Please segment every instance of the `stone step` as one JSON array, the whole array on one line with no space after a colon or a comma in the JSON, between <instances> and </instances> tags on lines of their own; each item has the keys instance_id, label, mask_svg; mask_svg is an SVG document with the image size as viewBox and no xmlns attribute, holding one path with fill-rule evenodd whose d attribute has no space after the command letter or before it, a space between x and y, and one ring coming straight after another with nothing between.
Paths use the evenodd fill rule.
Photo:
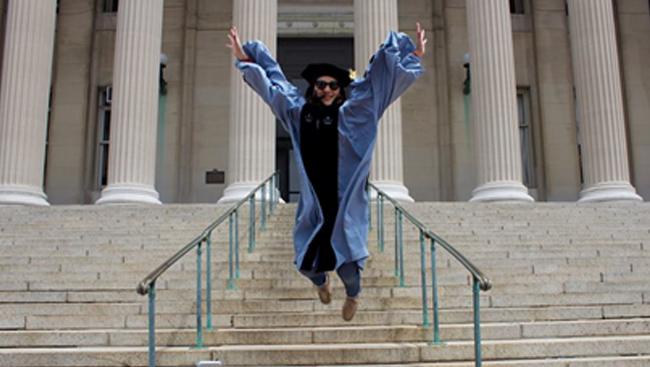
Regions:
<instances>
[{"instance_id":1,"label":"stone step","mask_svg":"<svg viewBox=\"0 0 650 367\"><path fill-rule=\"evenodd\" d=\"M647 291L647 274L626 273L622 274L607 273L601 274L586 274L508 275L498 274L491 278L495 286L489 294L573 293L631 291ZM96 285L93 281L100 279L104 282L114 282L116 288L122 287L131 288L135 280L144 277L145 273L138 274L104 273L60 273L14 274L7 276L7 280L0 284L0 290L24 290L91 289ZM238 289L250 291L254 290L285 291L297 290L311 291L312 287L310 282L302 276L273 279L259 279L241 278L234 283ZM396 288L393 292L397 294L404 294L399 288L421 287L421 276L404 276L404 287L399 286L400 280L387 271L385 276L372 276L364 274L362 281L364 287L371 288L381 287ZM443 272L437 276L438 289L441 295L458 295L467 293L467 285L471 284L470 275L461 274L450 274ZM169 281L159 281L158 289L182 289L196 281L196 274L192 272L179 272L169 276ZM212 289L221 291L229 289L229 281L213 275ZM337 277L333 275L332 280L334 289L343 287ZM427 274L427 281L430 286L430 274ZM50 281L41 281L42 278L53 279ZM201 278L205 281L205 272ZM228 275L223 270L222 275Z\"/></svg>"},{"instance_id":2,"label":"stone step","mask_svg":"<svg viewBox=\"0 0 650 367\"><path fill-rule=\"evenodd\" d=\"M471 242L487 243L488 239L493 243L509 243L537 244L541 243L546 244L564 244L568 245L579 244L604 243L615 243L615 241L640 241L647 240L648 233L646 229L636 231L632 230L621 233L615 229L606 232L590 231L574 231L573 233L561 234L549 234L547 230L523 234L514 231L510 233L461 233L446 231L438 229L432 229L434 233L453 245L454 243ZM265 241L287 241L292 239L292 232L264 232L263 237ZM403 233L402 237L404 242L415 243L419 241L419 234L408 231ZM388 231L384 233L384 241L394 241L394 234Z\"/></svg>"},{"instance_id":3,"label":"stone step","mask_svg":"<svg viewBox=\"0 0 650 367\"><path fill-rule=\"evenodd\" d=\"M34 348L12 349L0 349L0 367L107 367L120 366L143 367L148 366L148 352L146 347L86 347L84 348ZM199 360L215 360L215 349L200 349L183 347L179 348L165 347L158 350L156 354L156 366L164 367L194 366Z\"/></svg>"},{"instance_id":4,"label":"stone step","mask_svg":"<svg viewBox=\"0 0 650 367\"><path fill-rule=\"evenodd\" d=\"M67 236L52 236L45 240L41 234L38 238L13 236L6 238L0 238L0 248L12 248L16 246L23 246L35 255L45 250L67 247L81 248L90 250L95 249L101 250L108 245L113 245L117 249L124 248L137 249L178 249L198 236L201 230L194 233L159 232L155 234L131 235L120 236L102 233ZM646 250L648 246L648 238L650 234L637 235L626 238L608 238L604 237L594 238L551 238L541 234L531 239L522 239L514 237L500 236L483 236L443 235L447 242L460 250L471 251L479 251L488 248L503 251L517 252L523 249L534 250L539 249L546 252L551 250L564 251L569 248L573 250L598 250L602 251L611 250L613 246L621 246L622 250L626 248ZM266 247L291 249L293 238L290 234L267 236L265 232L256 234L257 240L256 250ZM403 237L406 246L404 251L419 251L419 239ZM213 236L213 242L219 247L228 245L227 235ZM386 234L384 238L386 251L391 250L394 246L394 237L390 234ZM248 246L248 239L247 232L240 234L240 247ZM369 235L368 240L369 248L377 247L377 241L374 235ZM425 245L429 246L429 240Z\"/></svg>"},{"instance_id":5,"label":"stone step","mask_svg":"<svg viewBox=\"0 0 650 367\"><path fill-rule=\"evenodd\" d=\"M481 321L486 322L508 322L531 321L591 320L650 317L650 305L645 305L616 305L568 306L508 308L481 308ZM239 328L256 328L262 325L269 327L297 327L306 325L315 326L336 326L341 324L340 310L343 302L333 302L325 312L325 306L318 304L313 304L314 309L324 311L308 312L299 315L302 310L284 313L254 313L255 305L251 305L249 313L235 314L233 318L233 326ZM408 309L387 312L379 308L361 308L350 325L392 325L396 324L419 325L423 323L421 304L419 309L414 305ZM440 309L440 317L441 323L471 323L473 319L473 312L471 308L465 309ZM310 308L308 301L295 307ZM428 314L431 318L431 309ZM221 310L227 310L226 306Z\"/></svg>"},{"instance_id":6,"label":"stone step","mask_svg":"<svg viewBox=\"0 0 650 367\"><path fill-rule=\"evenodd\" d=\"M603 253L595 249L586 249L574 252L566 251L533 251L518 253L514 253L511 251L503 251L495 246L492 251L478 252L470 250L461 252L468 258L481 259L489 259L495 261L501 260L505 262L531 262L529 263L564 260L565 262L572 261L588 261L594 259L599 259L614 260L621 259L626 260L648 255L649 251L640 250L626 251L622 251L619 253ZM253 257L246 254L246 261L260 261L271 262L293 260L293 250L288 248L281 250L267 251L257 248ZM371 247L369 249L372 253L371 260L390 261L394 259L395 250L392 246L388 246L383 253ZM440 261L444 261L453 257L443 250L438 250L437 255ZM406 257L419 256L420 250L415 251L412 247L407 251L402 251ZM425 249L427 254L430 252L429 245Z\"/></svg>"},{"instance_id":7,"label":"stone step","mask_svg":"<svg viewBox=\"0 0 650 367\"><path fill-rule=\"evenodd\" d=\"M151 270L138 265L114 265L112 270L96 272L102 265L75 265L71 263L64 266L45 266L42 272L25 269L26 273L21 275L21 265L1 266L2 270L15 272L3 284L2 290L22 290L43 291L50 290L133 289L139 280ZM611 290L622 287L621 282L637 283L646 279L650 268L637 262L629 264L625 263L594 266L551 265L498 267L480 267L492 279L496 289L501 289L498 283L515 285L528 284L532 285L549 282L561 284L572 278L588 280L595 282L588 285L573 284L566 289L567 292L579 292L578 287L598 287L605 290ZM240 269L240 287L245 287L255 280L265 284L276 281L277 287L300 288L309 284L290 264L282 263L283 270L258 270ZM190 263L171 270L158 282L158 289L186 287L196 279L194 264ZM398 281L394 277L394 267L390 263L382 269L369 268L364 271L363 278L368 280L367 286L396 286ZM457 265L451 268L437 267L438 283L441 286L469 284L469 275L463 267ZM229 272L227 266L213 266L212 273L216 288L222 287L226 284ZM412 267L405 270L405 285L416 285L420 283L420 267ZM427 278L430 283L430 270L427 266ZM638 290L638 283L628 288ZM596 284L600 278L602 285ZM75 269L80 273L70 272ZM205 282L205 271L202 276ZM535 291L532 286L531 292Z\"/></svg>"},{"instance_id":8,"label":"stone step","mask_svg":"<svg viewBox=\"0 0 650 367\"><path fill-rule=\"evenodd\" d=\"M444 345L430 346L424 343L407 343L395 344L389 343L341 344L328 344L296 346L226 346L217 348L217 355L224 365L241 365L262 364L266 366L284 364L288 361L295 365L320 364L350 364L371 363L382 364L414 362L471 361L474 355L472 342L450 342ZM484 341L482 350L483 360L494 360L536 358L603 356L614 356L646 353L650 352L650 336L633 336L631 337L613 337L554 339L540 339L509 341Z\"/></svg>"},{"instance_id":9,"label":"stone step","mask_svg":"<svg viewBox=\"0 0 650 367\"><path fill-rule=\"evenodd\" d=\"M210 346L229 345L246 345L259 344L263 345L284 344L344 344L351 343L412 342L433 341L433 331L431 326L425 327L414 325L383 325L377 326L304 327L286 328L228 329L203 330L203 343ZM527 338L647 335L650 330L650 319L631 319L629 320L600 320L578 321L502 323L482 323L481 332L483 340L502 340ZM98 329L100 330L60 331L8 331L0 332L0 348L42 347L121 346L146 346L148 342L148 330L122 330ZM197 345L196 329L160 329L156 331L157 344L174 347L185 346L189 347ZM474 337L473 324L441 324L440 329L440 341L471 341Z\"/></svg>"},{"instance_id":10,"label":"stone step","mask_svg":"<svg viewBox=\"0 0 650 367\"><path fill-rule=\"evenodd\" d=\"M481 270L490 277L495 278L505 276L524 276L539 275L547 277L557 274L561 279L569 274L585 276L591 274L592 276L609 275L611 279L626 279L628 273L630 279L640 274L647 274L650 270L648 257L600 264L570 264L550 261L539 264L505 263L486 260L475 261ZM90 276L86 279L124 279L132 276L135 282L153 269L157 265L129 263L112 263L109 268L99 263L85 264L81 263L67 262L62 264L40 264L36 267L25 264L0 264L0 271L13 274L25 274L25 278L18 277L18 279L32 279L42 273L48 275L60 275L65 279L77 279L71 275L77 273ZM240 277L244 279L302 279L290 261L256 263L240 262ZM394 259L379 260L375 257L371 259L363 273L363 277L393 277L395 272ZM164 278L174 279L182 274L196 274L195 256L189 256L170 268ZM439 277L461 277L467 275L467 271L453 259L444 264L438 264L437 271ZM416 259L405 259L405 277L419 278L420 274L419 257ZM228 278L228 268L225 262L214 262L212 267L213 277ZM430 266L428 258L425 264L430 274ZM121 273L120 277L115 277L115 273Z\"/></svg>"},{"instance_id":11,"label":"stone step","mask_svg":"<svg viewBox=\"0 0 650 367\"><path fill-rule=\"evenodd\" d=\"M245 302L246 308L229 303L217 303L213 305L213 323L215 327L255 328L312 327L341 326L343 322L340 313L342 301L333 301L331 305L325 306L315 301L292 301L289 305L270 302L266 305L261 302ZM544 321L573 320L591 320L650 317L650 305L595 305L593 306L565 306L541 308L481 308L481 319L485 322L513 322L537 320ZM29 315L11 314L3 316L1 329L42 330L83 330L99 328L120 329L146 328L148 324L147 308L146 304L141 304L139 313L117 315L112 314L99 317L95 314L61 315ZM424 321L419 300L413 300L412 304L402 309L395 307L390 311L386 311L387 305L382 309L381 303L365 302L355 318L349 325L421 325ZM192 328L196 326L195 306L191 302L183 303L178 302L157 305L156 324L162 328ZM465 309L440 309L441 324L472 323L473 313L469 307ZM203 308L204 323L207 317ZM433 317L429 307L429 318ZM238 312L228 312L235 308Z\"/></svg>"},{"instance_id":12,"label":"stone step","mask_svg":"<svg viewBox=\"0 0 650 367\"><path fill-rule=\"evenodd\" d=\"M483 361L482 365L486 367L596 367L647 367L650 363L650 356L617 356L613 357L598 357L576 358L561 358L547 359L543 358L535 359L516 360L502 361ZM476 367L475 362L470 362L411 363L405 364L382 364L383 367ZM378 366L375 364L356 364L352 365L345 365L348 367L367 367ZM322 367L341 367L338 365L318 365ZM289 365L284 365L276 367L289 367ZM254 367L252 366L240 366L243 367Z\"/></svg>"},{"instance_id":13,"label":"stone step","mask_svg":"<svg viewBox=\"0 0 650 367\"><path fill-rule=\"evenodd\" d=\"M650 290L646 286L649 274L650 206L553 204L509 205L450 203L419 203L408 207L426 224L462 252L494 281L494 289L481 295L485 365L504 366L613 366L643 365L649 359L633 359L619 355L649 354ZM368 247L372 254L363 275L364 287L357 316L350 324L341 320L343 289L334 275L332 305L321 305L308 281L293 268L292 229L296 205L281 205L265 231L257 233L256 253L248 255L244 217L240 218L240 278L234 290L227 290L227 230L223 225L213 237L213 323L217 330L205 332L204 341L213 347L203 359L220 358L228 365L346 364L379 363L386 365L439 365L470 364L473 357L471 280L466 270L442 250L438 250L438 279L443 347L426 345L432 333L422 322L418 231L405 228L406 287L399 287L394 275L392 208L386 205L385 252L378 251L375 229L369 233ZM147 298L134 293L136 282L203 230L218 214L215 206L200 205L189 208L107 208L21 208L0 226L0 330L0 353L16 347L34 346L33 354L55 345L53 364L12 353L16 365L48 366L66 362L57 355L77 349L91 359L67 357L72 365L91 367L110 358L112 365L146 365ZM157 282L157 315L159 350L184 353L195 344L195 254L189 254ZM96 358L85 352L107 346L137 347ZM0 367L8 360L0 354ZM186 366L197 362L177 360ZM433 318L429 298L429 321ZM427 257L427 279L430 265Z\"/></svg>"},{"instance_id":14,"label":"stone step","mask_svg":"<svg viewBox=\"0 0 650 367\"><path fill-rule=\"evenodd\" d=\"M450 342L443 345L428 345L424 343L383 343L339 344L258 346L226 346L198 349L183 347L158 348L156 366L192 366L199 360L221 360L225 366L251 366L255 365L274 366L290 365L357 364L394 364L454 361L472 361L474 353L472 341ZM495 361L567 357L590 358L594 360L650 352L650 336L617 337L606 337L555 339L536 339L512 341L484 341L482 347L483 361ZM64 348L0 349L0 367L84 366L114 366L116 361L129 366L147 366L147 347L84 347L80 348Z\"/></svg>"}]
</instances>

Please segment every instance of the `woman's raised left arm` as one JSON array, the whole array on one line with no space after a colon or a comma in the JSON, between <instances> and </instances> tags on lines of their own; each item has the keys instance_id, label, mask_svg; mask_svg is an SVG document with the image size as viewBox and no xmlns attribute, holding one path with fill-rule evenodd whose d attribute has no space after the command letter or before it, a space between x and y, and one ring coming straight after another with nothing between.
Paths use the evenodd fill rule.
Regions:
<instances>
[{"instance_id":1,"label":"woman's raised left arm","mask_svg":"<svg viewBox=\"0 0 650 367\"><path fill-rule=\"evenodd\" d=\"M416 45L406 34L391 31L388 37L372 58L363 78L354 84L349 98L354 99L355 95L354 89L358 87L358 91L365 94L369 92L372 94L372 99L379 115L393 102L403 94L421 75L425 70L420 63L420 59L425 53L426 38L424 29L417 23L417 34Z\"/></svg>"}]
</instances>

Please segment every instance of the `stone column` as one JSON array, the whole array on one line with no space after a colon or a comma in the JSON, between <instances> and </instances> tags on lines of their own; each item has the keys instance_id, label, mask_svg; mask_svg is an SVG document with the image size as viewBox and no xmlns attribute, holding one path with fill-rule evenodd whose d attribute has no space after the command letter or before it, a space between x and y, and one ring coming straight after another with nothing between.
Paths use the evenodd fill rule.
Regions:
<instances>
[{"instance_id":1,"label":"stone column","mask_svg":"<svg viewBox=\"0 0 650 367\"><path fill-rule=\"evenodd\" d=\"M160 204L159 196L154 187L155 179L157 123L161 43L162 35L163 0L121 0L118 13L113 88L114 96L112 108L112 119L110 135L108 185L102 192L102 196L96 204Z\"/></svg>"},{"instance_id":2,"label":"stone column","mask_svg":"<svg viewBox=\"0 0 650 367\"><path fill-rule=\"evenodd\" d=\"M508 201L532 202L533 198L528 194L527 189L522 183L520 148L517 114L515 71L512 32L508 0L467 0L467 12L470 47L472 84L472 105L471 112L475 143L478 187L474 191L470 201L477 202Z\"/></svg>"},{"instance_id":3,"label":"stone column","mask_svg":"<svg viewBox=\"0 0 650 367\"><path fill-rule=\"evenodd\" d=\"M52 71L52 63L56 14L56 0L14 0L9 2L8 8L0 98L0 205L49 205L43 187L46 133L48 114L48 104Z\"/></svg>"},{"instance_id":4,"label":"stone column","mask_svg":"<svg viewBox=\"0 0 650 367\"><path fill-rule=\"evenodd\" d=\"M386 110L380 122L376 145L373 157L370 180L376 185L397 200L404 202L414 202L403 182L402 116L400 99L398 99ZM398 31L398 9L397 0L354 0L354 26L355 68L360 76L367 67L369 60L386 38L390 30Z\"/></svg>"},{"instance_id":5,"label":"stone column","mask_svg":"<svg viewBox=\"0 0 650 367\"><path fill-rule=\"evenodd\" d=\"M611 0L569 0L569 13L573 62L582 148L584 187L580 194L580 202L623 200L642 200L630 182L619 64L612 4Z\"/></svg>"},{"instance_id":6,"label":"stone column","mask_svg":"<svg viewBox=\"0 0 650 367\"><path fill-rule=\"evenodd\" d=\"M275 118L270 109L243 81L241 72L233 65L231 69L231 96L229 165L226 174L229 184L218 203L225 204L238 201L247 195L275 170ZM237 27L242 42L249 40L261 40L275 56L277 40L277 0L233 0L233 25Z\"/></svg>"}]
</instances>

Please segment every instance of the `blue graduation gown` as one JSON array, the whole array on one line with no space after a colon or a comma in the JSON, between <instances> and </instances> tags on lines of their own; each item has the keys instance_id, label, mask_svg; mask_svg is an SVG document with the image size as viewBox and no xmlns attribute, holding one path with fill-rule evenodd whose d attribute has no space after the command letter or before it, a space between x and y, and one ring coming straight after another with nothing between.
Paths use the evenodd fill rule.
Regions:
<instances>
[{"instance_id":1,"label":"blue graduation gown","mask_svg":"<svg viewBox=\"0 0 650 367\"><path fill-rule=\"evenodd\" d=\"M339 135L338 186L339 209L335 222L331 240L336 259L336 269L345 263L356 262L362 269L369 254L367 248L368 216L368 199L366 193L366 183L369 173L373 149L376 141L379 120L389 105L405 92L424 71L419 58L412 54L416 47L406 34L391 31L388 37L374 56L363 77L353 81L349 88L349 97L339 109L338 126ZM243 79L270 107L290 135L293 145L300 181L301 194L296 214L294 233L295 264L300 268L309 245L323 224L322 210L306 172L300 150L300 113L306 101L297 88L289 83L276 60L272 57L264 44L254 40L243 45L244 52L256 62L237 61L235 65L243 74Z\"/></svg>"}]
</instances>

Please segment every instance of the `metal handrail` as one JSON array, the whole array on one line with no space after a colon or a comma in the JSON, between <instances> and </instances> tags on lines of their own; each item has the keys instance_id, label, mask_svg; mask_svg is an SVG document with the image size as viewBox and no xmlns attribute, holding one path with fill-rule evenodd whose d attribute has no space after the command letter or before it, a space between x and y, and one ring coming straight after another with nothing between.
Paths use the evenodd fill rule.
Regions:
<instances>
[{"instance_id":1,"label":"metal handrail","mask_svg":"<svg viewBox=\"0 0 650 367\"><path fill-rule=\"evenodd\" d=\"M480 288L483 291L487 291L492 288L492 284L488 277L461 253L439 236L435 234L407 211L394 199L375 185L369 182L368 185L393 204L395 208L399 211L417 227L417 228L425 233L425 237L427 237L443 247L467 269L472 275L474 277L478 279Z\"/></svg>"},{"instance_id":2,"label":"metal handrail","mask_svg":"<svg viewBox=\"0 0 650 367\"><path fill-rule=\"evenodd\" d=\"M212 329L211 295L211 240L213 231L228 218L229 226L229 244L228 248L229 270L229 284L228 289L234 289L234 278L239 279L239 233L238 228L239 208L248 202L250 206L249 241L248 252L251 253L255 247L255 204L256 194L261 191L261 212L260 218L261 222L260 231L265 229L267 216L274 214L275 206L279 199L277 188L279 181L279 172L275 172L261 183L246 196L233 205L217 219L205 228L201 234L165 261L141 280L136 287L137 293L141 295L149 295L149 367L155 367L155 303L156 291L155 284L159 277L178 261L195 248L197 253L197 348L202 348L202 334L203 330L202 321L202 244L206 244L206 302L207 330ZM266 188L269 184L269 211L266 210L267 199ZM233 220L235 234L233 247Z\"/></svg>"},{"instance_id":3,"label":"metal handrail","mask_svg":"<svg viewBox=\"0 0 650 367\"><path fill-rule=\"evenodd\" d=\"M423 326L430 326L428 319L428 306L425 252L424 239L428 238L431 242L431 269L434 319L433 332L433 344L440 344L440 338L436 265L436 245L439 245L454 257L473 277L472 294L473 292L475 361L477 367L482 365L481 354L480 305L479 289L486 292L492 288L492 284L488 277L462 254L438 235L434 233L406 210L394 199L385 192L372 183L368 182L368 195L370 199L371 189L377 191L377 229L377 239L380 250L384 252L384 198L394 205L395 213L395 276L400 278L400 287L404 287L404 262L402 232L402 218L406 217L420 232L420 256L422 287ZM372 216L369 221L369 230L372 230ZM371 215L371 204L369 199L369 214Z\"/></svg>"},{"instance_id":4,"label":"metal handrail","mask_svg":"<svg viewBox=\"0 0 650 367\"><path fill-rule=\"evenodd\" d=\"M232 215L237 210L251 199L264 186L276 176L277 172L271 175L254 189L245 197L239 201L212 223L197 237L171 257L150 273L146 277L142 279L137 286L137 293L144 296L148 294L150 287L161 275L189 252L205 240L211 233L217 227ZM273 190L271 190L271 195L273 195Z\"/></svg>"}]
</instances>

